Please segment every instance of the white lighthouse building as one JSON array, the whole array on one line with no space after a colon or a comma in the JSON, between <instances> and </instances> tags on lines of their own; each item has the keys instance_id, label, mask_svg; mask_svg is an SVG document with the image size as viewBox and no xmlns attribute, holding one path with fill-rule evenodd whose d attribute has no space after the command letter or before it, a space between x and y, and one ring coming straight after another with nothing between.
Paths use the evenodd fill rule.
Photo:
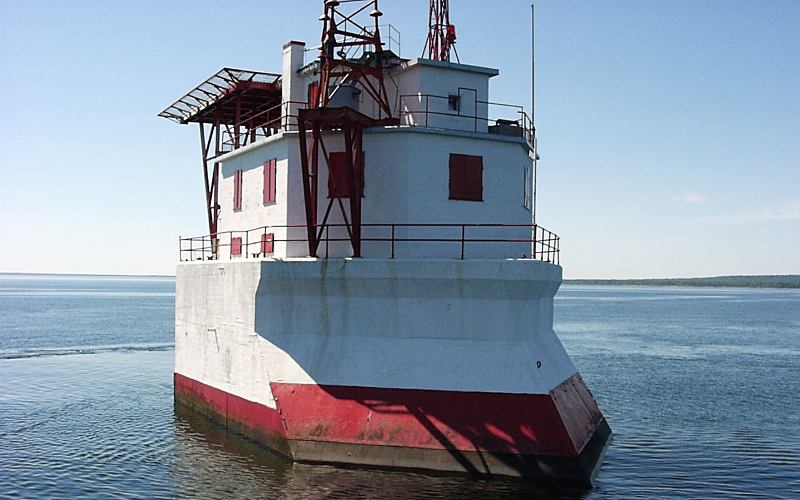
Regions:
<instances>
[{"instance_id":1,"label":"white lighthouse building","mask_svg":"<svg viewBox=\"0 0 800 500\"><path fill-rule=\"evenodd\" d=\"M160 116L200 126L209 235L181 239L176 292L175 399L294 460L464 472L589 483L610 435L608 425L553 330L553 298L561 282L557 236L535 224L532 217L532 170L535 147L533 126L521 107L491 103L488 82L499 70L442 60L441 43L431 58L406 59L397 54L392 28L380 25L377 0L344 3L324 1L322 48L308 53L303 42L284 43L280 74L224 68L163 111ZM451 26L436 22L446 44ZM365 17L357 31L345 21Z\"/></svg>"}]
</instances>

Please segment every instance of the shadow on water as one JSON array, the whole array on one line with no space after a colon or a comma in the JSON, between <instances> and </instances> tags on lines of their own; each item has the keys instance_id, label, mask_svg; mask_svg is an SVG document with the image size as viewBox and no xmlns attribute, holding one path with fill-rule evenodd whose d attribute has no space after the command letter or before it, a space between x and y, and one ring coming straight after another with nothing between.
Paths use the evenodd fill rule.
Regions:
<instances>
[{"instance_id":1,"label":"shadow on water","mask_svg":"<svg viewBox=\"0 0 800 500\"><path fill-rule=\"evenodd\" d=\"M175 477L184 482L175 486L184 494L225 495L284 498L492 498L552 498L578 499L587 496L587 490L535 484L507 478L481 479L460 475L427 473L346 466L337 466L293 463L256 443L215 423L180 404L175 404L176 425L175 430L177 458Z\"/></svg>"}]
</instances>

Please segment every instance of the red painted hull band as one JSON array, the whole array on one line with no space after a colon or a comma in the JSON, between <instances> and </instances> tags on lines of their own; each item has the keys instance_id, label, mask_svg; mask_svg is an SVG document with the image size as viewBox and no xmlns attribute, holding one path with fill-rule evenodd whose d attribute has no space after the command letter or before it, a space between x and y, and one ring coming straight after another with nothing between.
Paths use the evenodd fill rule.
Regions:
<instances>
[{"instance_id":1,"label":"red painted hull band","mask_svg":"<svg viewBox=\"0 0 800 500\"><path fill-rule=\"evenodd\" d=\"M546 395L466 392L272 383L272 389L279 411L211 387L175 373L175 393L205 414L214 416L229 427L255 433L269 441L312 441L362 445L529 455L577 456L589 440L603 416L577 373ZM272 445L288 453L288 443Z\"/></svg>"}]
</instances>

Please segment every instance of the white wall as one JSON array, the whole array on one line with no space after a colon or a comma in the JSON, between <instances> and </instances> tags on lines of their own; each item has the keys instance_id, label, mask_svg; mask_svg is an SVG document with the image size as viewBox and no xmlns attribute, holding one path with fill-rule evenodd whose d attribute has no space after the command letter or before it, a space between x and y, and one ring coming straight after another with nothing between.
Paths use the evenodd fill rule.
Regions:
<instances>
[{"instance_id":1,"label":"white wall","mask_svg":"<svg viewBox=\"0 0 800 500\"><path fill-rule=\"evenodd\" d=\"M364 139L365 161L365 193L362 203L363 224L451 224L474 223L497 224L532 224L531 211L524 206L525 170L531 163L527 146L523 139L492 135L442 131L413 127L390 127L365 131ZM305 210L297 134L286 132L224 157L222 166L220 231L243 231L267 225L305 225ZM449 200L449 153L479 155L483 157L483 202ZM531 254L529 243L473 243L465 245L465 258L520 258ZM406 243L397 243L395 250L396 257L460 257L460 243ZM529 228L466 228L465 238L530 239ZM277 158L276 204L266 206L262 203L263 163L270 158ZM398 228L395 237L460 239L460 228L412 229ZM307 243L301 242L287 244L276 242L274 257L307 256ZM328 205L327 169L320 160L318 209L320 220ZM232 211L234 171L243 169L243 199L241 212ZM390 257L390 244L382 242L363 242L363 257ZM351 256L349 241L321 245L318 256ZM276 239L306 239L305 229L274 229ZM367 238L389 238L392 229L363 227L362 235ZM341 137L327 133L324 139L329 152L344 150ZM333 224L344 224L338 203L334 202L329 221ZM346 228L331 229L330 237L347 238ZM260 241L260 231L249 234L251 243ZM226 259L229 253L224 246L220 256ZM221 242L227 246L228 236L222 235ZM343 199L348 215L350 205ZM254 243L251 253L259 251Z\"/></svg>"},{"instance_id":2,"label":"white wall","mask_svg":"<svg viewBox=\"0 0 800 500\"><path fill-rule=\"evenodd\" d=\"M467 65L421 59L413 59L390 75L398 82L402 97L399 102L402 115L402 124L487 133L488 121L488 108L486 104L476 103L476 101L488 102L488 94L489 78L498 74L497 70ZM450 95L460 96L459 111L449 110L447 99L430 97L426 98L425 95L446 97Z\"/></svg>"},{"instance_id":3,"label":"white wall","mask_svg":"<svg viewBox=\"0 0 800 500\"><path fill-rule=\"evenodd\" d=\"M288 173L291 168L288 157L290 148L296 148L296 142L283 139L281 135L275 135L261 142L227 155L222 163L219 199L221 207L218 229L220 233L220 258L228 258L230 254L229 244L231 236L243 237L243 244L249 238L251 254L260 251L260 238L264 230L255 230L263 226L286 226L287 210ZM277 158L276 171L276 203L263 204L264 170L264 163L272 158ZM243 171L241 211L233 211L234 172L239 169ZM286 230L281 228L267 230L275 234L275 240L286 240ZM275 242L275 256L285 255L285 243ZM226 234L227 231L237 231L234 235ZM242 231L254 230L248 233Z\"/></svg>"},{"instance_id":4,"label":"white wall","mask_svg":"<svg viewBox=\"0 0 800 500\"><path fill-rule=\"evenodd\" d=\"M459 260L303 259L287 261L192 262L179 264L176 293L176 372L230 393L274 407L268 383L273 382L514 393L547 394L576 370L552 329L552 302L561 280L561 267L531 260Z\"/></svg>"},{"instance_id":5,"label":"white wall","mask_svg":"<svg viewBox=\"0 0 800 500\"><path fill-rule=\"evenodd\" d=\"M175 361L175 372L231 394L275 408L275 402L272 395L263 339L255 334L255 297L261 275L258 261L247 262L239 261L234 263L204 262L182 263L178 266L176 278Z\"/></svg>"}]
</instances>

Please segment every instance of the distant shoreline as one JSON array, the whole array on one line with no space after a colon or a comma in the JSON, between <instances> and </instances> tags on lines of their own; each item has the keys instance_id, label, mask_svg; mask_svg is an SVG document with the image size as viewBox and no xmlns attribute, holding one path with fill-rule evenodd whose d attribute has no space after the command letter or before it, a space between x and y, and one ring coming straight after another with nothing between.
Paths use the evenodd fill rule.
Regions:
<instances>
[{"instance_id":1,"label":"distant shoreline","mask_svg":"<svg viewBox=\"0 0 800 500\"><path fill-rule=\"evenodd\" d=\"M764 288L800 289L800 275L739 275L687 278L654 278L632 279L563 279L564 284L575 285L612 285L635 286L712 287ZM72 277L95 278L162 279L175 279L175 275L145 275L123 274L91 274L0 272L0 276Z\"/></svg>"},{"instance_id":2,"label":"distant shoreline","mask_svg":"<svg viewBox=\"0 0 800 500\"><path fill-rule=\"evenodd\" d=\"M742 275L740 276L724 276L689 278L659 278L637 279L565 279L564 284L591 285L614 285L659 286L704 287L768 288L800 289L800 275Z\"/></svg>"},{"instance_id":3,"label":"distant shoreline","mask_svg":"<svg viewBox=\"0 0 800 500\"><path fill-rule=\"evenodd\" d=\"M174 279L176 275L149 275L127 274L92 274L70 273L48 273L26 272L0 272L0 276L29 276L46 277L50 276L55 277L78 277L101 278L157 278L161 279L166 278Z\"/></svg>"}]
</instances>

